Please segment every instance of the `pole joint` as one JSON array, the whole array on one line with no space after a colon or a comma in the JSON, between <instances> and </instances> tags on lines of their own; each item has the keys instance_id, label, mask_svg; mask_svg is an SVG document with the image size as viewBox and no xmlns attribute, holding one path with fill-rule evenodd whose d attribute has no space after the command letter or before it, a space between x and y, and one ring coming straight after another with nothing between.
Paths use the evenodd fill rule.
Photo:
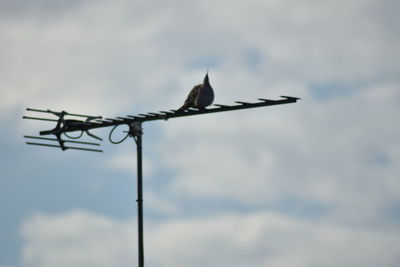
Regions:
<instances>
[{"instance_id":1,"label":"pole joint","mask_svg":"<svg viewBox=\"0 0 400 267\"><path fill-rule=\"evenodd\" d=\"M138 138L142 136L143 134L142 122L140 121L134 121L129 124L129 128L128 135L134 138L135 141L138 146L140 145L141 146L140 141L139 143ZM141 147L140 148L141 150Z\"/></svg>"}]
</instances>

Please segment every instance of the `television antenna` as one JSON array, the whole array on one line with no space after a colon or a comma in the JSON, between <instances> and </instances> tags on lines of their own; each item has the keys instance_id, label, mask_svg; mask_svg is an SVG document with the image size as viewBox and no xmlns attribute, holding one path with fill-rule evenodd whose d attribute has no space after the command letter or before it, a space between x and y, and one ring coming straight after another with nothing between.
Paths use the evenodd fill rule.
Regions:
<instances>
[{"instance_id":1,"label":"television antenna","mask_svg":"<svg viewBox=\"0 0 400 267\"><path fill-rule=\"evenodd\" d=\"M249 103L251 102L236 101L234 105L228 105L214 104L213 107L199 110L192 108L184 111L170 110L166 111L152 112L113 118L104 118L101 116L93 116L71 113L64 111L57 112L57 111L27 108L26 111L30 112L50 114L55 116L55 118L47 118L27 116L22 116L25 119L56 122L55 128L48 130L40 131L38 136L33 136L23 135L27 140L26 144L31 145L61 148L61 150L80 150L94 152L104 152L98 148L102 139L89 131L100 128L113 127L110 132L109 137L109 141L114 144L122 143L128 137L133 137L135 141L137 150L137 185L138 239L138 267L144 267L143 223L143 196L142 139L143 131L142 124L146 122L158 120L167 120L175 118L200 115L204 114L231 111L277 105L293 103L297 102L300 98L288 96L281 96L281 99L275 100L259 98L257 102ZM113 140L112 136L116 128L121 125L128 125L129 129L121 140ZM95 139L94 142L78 141L84 134L93 139ZM68 134L72 132L79 132L78 136L72 136Z\"/></svg>"}]
</instances>

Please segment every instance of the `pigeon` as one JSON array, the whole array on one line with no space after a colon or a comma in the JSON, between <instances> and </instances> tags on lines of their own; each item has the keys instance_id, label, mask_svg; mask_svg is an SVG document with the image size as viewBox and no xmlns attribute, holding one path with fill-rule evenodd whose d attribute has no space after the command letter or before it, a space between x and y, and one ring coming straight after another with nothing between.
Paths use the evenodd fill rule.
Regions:
<instances>
[{"instance_id":1,"label":"pigeon","mask_svg":"<svg viewBox=\"0 0 400 267\"><path fill-rule=\"evenodd\" d=\"M214 100L214 94L213 89L210 84L209 82L208 71L207 72L204 79L202 84L199 84L193 87L183 105L183 106L178 109L177 112L181 112L190 108L196 108L201 110L208 106L212 104Z\"/></svg>"}]
</instances>

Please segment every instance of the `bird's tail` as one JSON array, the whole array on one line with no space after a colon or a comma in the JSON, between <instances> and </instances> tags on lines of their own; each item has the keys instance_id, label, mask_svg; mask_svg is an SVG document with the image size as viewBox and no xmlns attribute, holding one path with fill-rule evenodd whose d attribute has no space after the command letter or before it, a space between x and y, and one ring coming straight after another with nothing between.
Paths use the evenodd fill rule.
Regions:
<instances>
[{"instance_id":1,"label":"bird's tail","mask_svg":"<svg viewBox=\"0 0 400 267\"><path fill-rule=\"evenodd\" d=\"M188 104L187 106L186 103L183 105L178 109L177 110L176 112L181 112L187 109L188 108Z\"/></svg>"}]
</instances>

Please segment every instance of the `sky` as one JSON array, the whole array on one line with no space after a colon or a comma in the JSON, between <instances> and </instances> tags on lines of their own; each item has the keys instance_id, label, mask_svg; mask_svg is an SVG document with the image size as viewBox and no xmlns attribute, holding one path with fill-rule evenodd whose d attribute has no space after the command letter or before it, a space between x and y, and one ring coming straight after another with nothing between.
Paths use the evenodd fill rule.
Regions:
<instances>
[{"instance_id":1,"label":"sky","mask_svg":"<svg viewBox=\"0 0 400 267\"><path fill-rule=\"evenodd\" d=\"M26 107L110 117L179 108L192 86L201 83L207 69L215 92L215 103L229 105L238 100L254 102L259 98L278 99L282 94L301 98L299 103L144 123L144 236L146 266L159 267L245 266L300 267L400 266L400 127L395 118L400 113L400 2L396 0L349 0L345 1L309 0L131 1L77 0L0 0L0 255L0 267L135 266L137 261L136 220L136 149L132 138L116 146L108 142L109 128L92 131L103 138L103 154L24 145L23 135L34 135L54 127L50 122L22 120L22 115L38 115L26 111Z\"/></svg>"}]
</instances>

